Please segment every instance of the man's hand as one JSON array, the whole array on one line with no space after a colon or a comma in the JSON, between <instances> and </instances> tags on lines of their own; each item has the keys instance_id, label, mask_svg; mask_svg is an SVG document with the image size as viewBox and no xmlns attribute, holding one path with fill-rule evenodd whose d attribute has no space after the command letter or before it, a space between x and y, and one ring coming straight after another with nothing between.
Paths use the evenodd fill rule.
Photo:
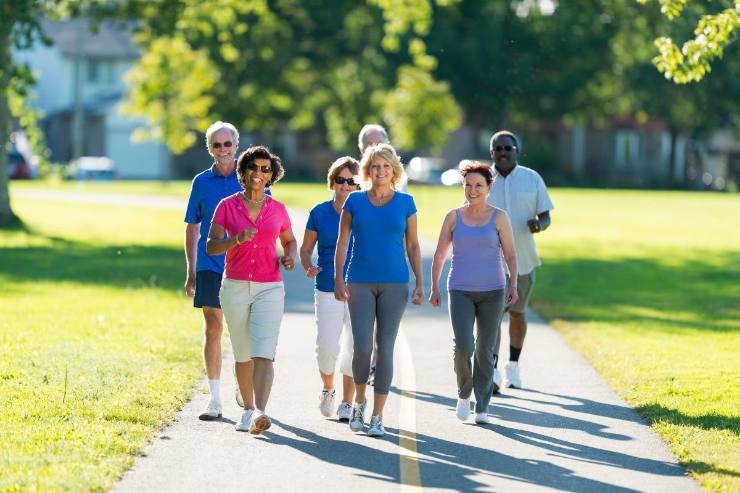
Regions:
<instances>
[{"instance_id":1,"label":"man's hand","mask_svg":"<svg viewBox=\"0 0 740 493\"><path fill-rule=\"evenodd\" d=\"M188 297L193 297L195 293L195 285L196 283L194 274L188 274L185 285L184 286L185 292Z\"/></svg>"},{"instance_id":2,"label":"man's hand","mask_svg":"<svg viewBox=\"0 0 740 493\"><path fill-rule=\"evenodd\" d=\"M527 222L527 223L529 230L533 233L537 233L541 231L541 229L540 224L538 219L532 219Z\"/></svg>"}]
</instances>

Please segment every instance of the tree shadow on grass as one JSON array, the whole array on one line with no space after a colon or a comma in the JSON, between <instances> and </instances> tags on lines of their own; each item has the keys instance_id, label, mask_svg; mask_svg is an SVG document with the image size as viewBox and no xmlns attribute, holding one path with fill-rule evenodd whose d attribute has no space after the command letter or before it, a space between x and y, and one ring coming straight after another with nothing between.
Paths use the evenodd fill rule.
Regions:
<instances>
[{"instance_id":1,"label":"tree shadow on grass","mask_svg":"<svg viewBox=\"0 0 740 493\"><path fill-rule=\"evenodd\" d=\"M670 409L658 404L649 404L636 407L636 411L647 419L652 423L661 422L682 426L694 427L706 430L726 430L740 436L740 416L728 416L716 414L708 414L697 416L689 416L675 409Z\"/></svg>"},{"instance_id":2,"label":"tree shadow on grass","mask_svg":"<svg viewBox=\"0 0 740 493\"><path fill-rule=\"evenodd\" d=\"M180 288L184 281L183 273L184 255L181 248L161 246L131 245L95 245L56 238L50 238L53 244L47 246L13 247L0 249L3 267L0 276L7 281L25 283L48 281L138 288L145 287L171 290Z\"/></svg>"},{"instance_id":3,"label":"tree shadow on grass","mask_svg":"<svg viewBox=\"0 0 740 493\"><path fill-rule=\"evenodd\" d=\"M722 332L736 330L734 326L740 312L736 302L740 294L740 285L736 282L740 275L740 251L734 252L707 252L702 255L698 253L678 267L671 261L662 262L652 259L631 258L604 260L584 258L563 259L555 258L546 259L538 273L535 301L535 306L545 317L576 321L618 323L628 321L642 321L688 328Z\"/></svg>"}]
</instances>

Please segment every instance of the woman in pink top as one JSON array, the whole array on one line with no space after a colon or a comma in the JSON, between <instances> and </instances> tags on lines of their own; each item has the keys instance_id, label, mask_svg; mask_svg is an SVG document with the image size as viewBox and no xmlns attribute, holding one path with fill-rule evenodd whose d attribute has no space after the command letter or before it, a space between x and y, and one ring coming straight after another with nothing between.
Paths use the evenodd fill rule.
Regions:
<instances>
[{"instance_id":1,"label":"woman in pink top","mask_svg":"<svg viewBox=\"0 0 740 493\"><path fill-rule=\"evenodd\" d=\"M244 190L223 199L215 210L206 247L208 255L226 253L225 268L220 295L224 317L228 325L236 364L236 375L245 409L235 430L258 434L270 427L271 422L265 411L274 376L273 366L284 305L284 290L280 268L280 264L287 270L293 270L297 246L286 207L265 193L265 188L271 186L284 175L281 159L262 146L254 146L243 152L237 162L237 176ZM278 257L275 244L279 237L285 254Z\"/></svg>"}]
</instances>

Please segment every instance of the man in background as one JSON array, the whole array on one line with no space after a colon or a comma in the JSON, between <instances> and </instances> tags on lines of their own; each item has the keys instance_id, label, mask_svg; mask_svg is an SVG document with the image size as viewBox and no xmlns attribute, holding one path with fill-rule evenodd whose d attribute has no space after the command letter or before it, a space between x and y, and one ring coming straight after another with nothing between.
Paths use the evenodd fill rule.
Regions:
<instances>
[{"instance_id":1,"label":"man in background","mask_svg":"<svg viewBox=\"0 0 740 493\"><path fill-rule=\"evenodd\" d=\"M521 388L522 382L519 365L519 361L527 331L526 311L535 285L535 270L541 263L536 250L534 235L542 232L548 228L551 222L550 215L553 205L544 182L540 175L532 169L518 164L518 156L520 148L518 140L512 132L504 130L496 133L491 137L489 149L495 170L495 178L489 201L493 205L505 211L508 215L512 226L518 269L518 301L508 308L510 344L509 362L505 366L506 387ZM496 370L494 377L494 388L500 386L501 377ZM496 345L496 362L498 356L500 343L500 338Z\"/></svg>"}]
</instances>

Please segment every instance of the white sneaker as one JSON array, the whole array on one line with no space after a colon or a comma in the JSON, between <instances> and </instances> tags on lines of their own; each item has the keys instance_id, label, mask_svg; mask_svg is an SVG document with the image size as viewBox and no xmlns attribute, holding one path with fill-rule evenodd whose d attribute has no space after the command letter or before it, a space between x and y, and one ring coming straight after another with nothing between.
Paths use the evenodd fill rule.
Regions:
<instances>
[{"instance_id":1,"label":"white sneaker","mask_svg":"<svg viewBox=\"0 0 740 493\"><path fill-rule=\"evenodd\" d=\"M334 408L335 398L335 390L333 389L331 390L323 389L319 397L320 402L319 405L319 409L322 415L326 417L331 417Z\"/></svg>"},{"instance_id":2,"label":"white sneaker","mask_svg":"<svg viewBox=\"0 0 740 493\"><path fill-rule=\"evenodd\" d=\"M349 421L352 416L352 404L345 402L341 402L337 409L337 416L340 421Z\"/></svg>"},{"instance_id":3,"label":"white sneaker","mask_svg":"<svg viewBox=\"0 0 740 493\"><path fill-rule=\"evenodd\" d=\"M475 423L478 424L490 424L491 420L489 416L486 412L482 412L480 413L476 413L475 418Z\"/></svg>"},{"instance_id":4,"label":"white sneaker","mask_svg":"<svg viewBox=\"0 0 740 493\"><path fill-rule=\"evenodd\" d=\"M457 400L456 413L457 417L462 421L466 421L469 417L470 413L470 399L464 399L458 398Z\"/></svg>"},{"instance_id":5,"label":"white sneaker","mask_svg":"<svg viewBox=\"0 0 740 493\"><path fill-rule=\"evenodd\" d=\"M507 387L520 389L522 388L522 384L518 362L508 362L505 366L506 379L507 383L506 382Z\"/></svg>"},{"instance_id":6,"label":"white sneaker","mask_svg":"<svg viewBox=\"0 0 740 493\"><path fill-rule=\"evenodd\" d=\"M501 374L497 368L494 368L493 377L493 393L495 394L500 393L500 389L502 384L502 379Z\"/></svg>"},{"instance_id":7,"label":"white sneaker","mask_svg":"<svg viewBox=\"0 0 740 493\"><path fill-rule=\"evenodd\" d=\"M377 437L381 437L385 435L384 427L382 421L382 416L371 416L371 419L368 431L369 436Z\"/></svg>"},{"instance_id":8,"label":"white sneaker","mask_svg":"<svg viewBox=\"0 0 740 493\"><path fill-rule=\"evenodd\" d=\"M352 411L352 415L349 424L351 430L357 432L363 430L364 426L364 413L367 402L366 400L359 406L353 407Z\"/></svg>"},{"instance_id":9,"label":"white sneaker","mask_svg":"<svg viewBox=\"0 0 740 493\"><path fill-rule=\"evenodd\" d=\"M200 420L208 421L212 421L218 419L222 417L222 407L221 403L211 399L207 405L200 414L199 417Z\"/></svg>"},{"instance_id":10,"label":"white sneaker","mask_svg":"<svg viewBox=\"0 0 740 493\"><path fill-rule=\"evenodd\" d=\"M239 421L235 426L236 431L240 431L245 432L249 431L253 410L249 409L244 410Z\"/></svg>"},{"instance_id":11,"label":"white sneaker","mask_svg":"<svg viewBox=\"0 0 740 493\"><path fill-rule=\"evenodd\" d=\"M270 418L262 411L256 408L252 413L251 421L249 429L249 434L257 435L270 428L271 424Z\"/></svg>"}]
</instances>

